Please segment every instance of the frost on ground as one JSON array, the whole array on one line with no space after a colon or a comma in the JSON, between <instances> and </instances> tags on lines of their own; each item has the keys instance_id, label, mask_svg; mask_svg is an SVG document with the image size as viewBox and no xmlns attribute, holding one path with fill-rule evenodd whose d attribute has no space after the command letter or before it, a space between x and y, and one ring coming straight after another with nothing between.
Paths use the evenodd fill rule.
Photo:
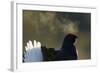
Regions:
<instances>
[{"instance_id":1,"label":"frost on ground","mask_svg":"<svg viewBox=\"0 0 100 73\"><path fill-rule=\"evenodd\" d=\"M26 53L25 51L24 56L24 62L38 62L43 61L43 58L41 50L41 43L35 40L34 40L33 44L32 41L29 40L29 42L27 42L27 46L25 46Z\"/></svg>"}]
</instances>

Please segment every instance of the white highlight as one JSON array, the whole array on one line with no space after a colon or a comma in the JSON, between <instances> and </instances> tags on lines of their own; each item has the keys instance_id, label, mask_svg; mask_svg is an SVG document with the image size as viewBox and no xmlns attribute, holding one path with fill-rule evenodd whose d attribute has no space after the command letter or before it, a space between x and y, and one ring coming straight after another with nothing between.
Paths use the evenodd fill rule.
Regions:
<instances>
[{"instance_id":1,"label":"white highlight","mask_svg":"<svg viewBox=\"0 0 100 73\"><path fill-rule=\"evenodd\" d=\"M34 47L37 47L37 44L35 39L34 42Z\"/></svg>"},{"instance_id":2,"label":"white highlight","mask_svg":"<svg viewBox=\"0 0 100 73\"><path fill-rule=\"evenodd\" d=\"M24 55L25 59L24 57L24 62L38 62L43 61L43 58L41 50L41 43L35 40L34 41L32 45L32 41L29 40L29 42L27 42L27 46L25 46L25 49L26 51Z\"/></svg>"}]
</instances>

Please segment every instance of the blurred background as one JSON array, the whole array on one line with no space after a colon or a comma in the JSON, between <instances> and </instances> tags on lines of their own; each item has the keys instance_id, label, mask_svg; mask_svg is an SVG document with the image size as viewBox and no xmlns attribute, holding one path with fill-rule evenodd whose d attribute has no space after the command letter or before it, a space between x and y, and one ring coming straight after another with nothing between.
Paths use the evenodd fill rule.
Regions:
<instances>
[{"instance_id":1,"label":"blurred background","mask_svg":"<svg viewBox=\"0 0 100 73\"><path fill-rule=\"evenodd\" d=\"M78 57L79 55L78 59L80 60L81 59L90 59L91 57L91 14L89 13L84 13L68 12L60 12L44 11L39 11L27 10L23 10L23 52L25 49L26 43L30 40L32 41L36 40L40 42L41 42L42 46L46 46L48 48L53 48L60 49L62 45L63 40L66 34L67 35L68 33L72 33L78 36L78 38L75 43L75 45L78 51Z\"/></svg>"}]
</instances>

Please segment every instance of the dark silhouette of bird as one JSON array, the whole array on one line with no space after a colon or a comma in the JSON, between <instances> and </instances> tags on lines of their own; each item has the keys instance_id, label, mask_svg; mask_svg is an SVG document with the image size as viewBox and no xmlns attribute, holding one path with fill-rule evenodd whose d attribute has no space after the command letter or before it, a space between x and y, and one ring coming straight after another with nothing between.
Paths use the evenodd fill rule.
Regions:
<instances>
[{"instance_id":1,"label":"dark silhouette of bird","mask_svg":"<svg viewBox=\"0 0 100 73\"><path fill-rule=\"evenodd\" d=\"M27 53L23 55L23 59L24 57L23 62L41 61L53 61L68 60L77 60L78 59L76 49L74 44L77 37L77 36L73 34L69 34L65 36L60 50L55 50L55 48L48 48L45 46L39 46L41 45L37 44L38 45L36 49L36 46L34 48L31 42L28 43L30 44L26 46L30 48L26 48L26 50L29 49L31 49L31 52L30 50L25 52ZM36 45L36 41L35 44Z\"/></svg>"},{"instance_id":2,"label":"dark silhouette of bird","mask_svg":"<svg viewBox=\"0 0 100 73\"><path fill-rule=\"evenodd\" d=\"M69 34L65 36L60 50L54 50L54 48L50 49L52 48L40 47L42 48L42 52L44 61L55 61L68 60L77 60L78 58L76 49L74 44L76 39L77 38L79 38L75 35L73 34Z\"/></svg>"},{"instance_id":3,"label":"dark silhouette of bird","mask_svg":"<svg viewBox=\"0 0 100 73\"><path fill-rule=\"evenodd\" d=\"M79 38L75 35L73 34L70 34L66 35L63 41L62 48L61 46L61 50L56 52L57 53L56 56L56 60L77 60L78 59L77 54L77 53L76 49L74 45L76 38Z\"/></svg>"}]
</instances>

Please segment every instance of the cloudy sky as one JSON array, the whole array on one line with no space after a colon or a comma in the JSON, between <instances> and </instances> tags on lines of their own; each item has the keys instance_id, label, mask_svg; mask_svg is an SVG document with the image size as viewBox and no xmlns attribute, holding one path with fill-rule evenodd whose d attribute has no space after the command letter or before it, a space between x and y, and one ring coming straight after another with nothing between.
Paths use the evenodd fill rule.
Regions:
<instances>
[{"instance_id":1,"label":"cloudy sky","mask_svg":"<svg viewBox=\"0 0 100 73\"><path fill-rule=\"evenodd\" d=\"M75 44L75 45L78 50L79 55L79 59L90 59L91 55L90 57L91 51L90 53L91 49L90 45L91 37L91 27L90 29L91 25L91 14L89 13L83 13L67 12L60 12L44 11L39 11L27 10L23 10L23 50L25 46L28 41L31 40L31 41L36 40L41 42L42 46L46 46L48 48L55 48L59 49L61 46L65 35L69 34L67 33L72 33L78 36L78 38Z\"/></svg>"}]
</instances>

